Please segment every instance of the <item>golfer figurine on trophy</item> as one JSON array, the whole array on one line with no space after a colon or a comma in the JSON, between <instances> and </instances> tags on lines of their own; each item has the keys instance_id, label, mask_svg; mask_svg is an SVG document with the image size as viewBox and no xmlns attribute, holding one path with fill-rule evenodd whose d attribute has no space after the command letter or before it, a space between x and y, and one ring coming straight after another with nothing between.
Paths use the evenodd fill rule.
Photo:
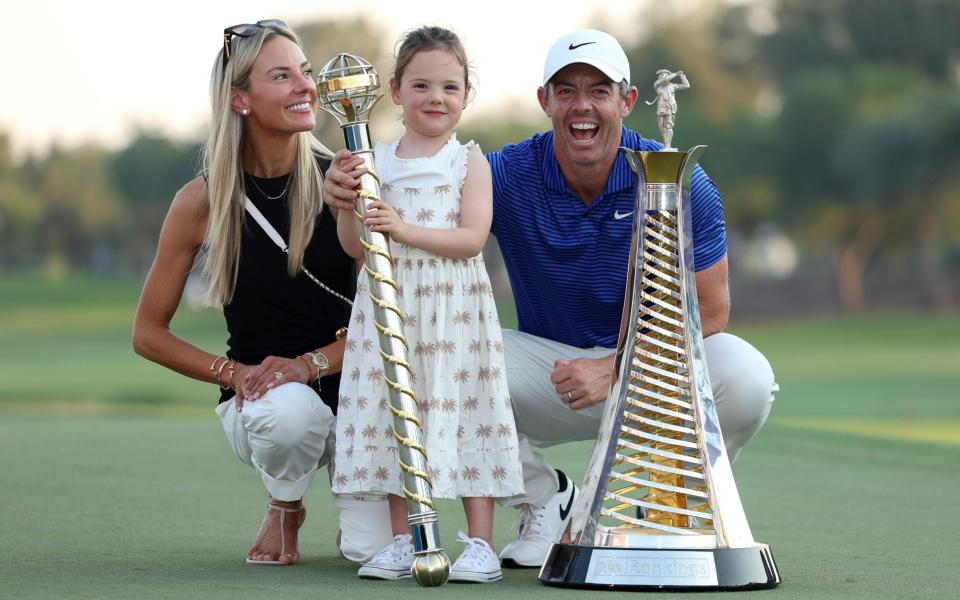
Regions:
<instances>
[{"instance_id":1,"label":"golfer figurine on trophy","mask_svg":"<svg viewBox=\"0 0 960 600\"><path fill-rule=\"evenodd\" d=\"M637 206L622 319L611 386L598 437L572 517L571 544L554 544L541 570L539 579L548 585L624 589L749 589L775 587L781 580L768 545L755 542L744 513L725 449L706 367L693 264L690 206L690 181L694 167L705 146L697 146L685 152L671 148L676 107L673 91L690 87L682 72L657 71L657 113L665 148L659 152L622 149L639 179Z\"/></svg>"},{"instance_id":2,"label":"golfer figurine on trophy","mask_svg":"<svg viewBox=\"0 0 960 600\"><path fill-rule=\"evenodd\" d=\"M689 89L691 85L682 71L672 72L667 69L661 69L656 72L657 78L654 84L654 88L657 93L657 98L646 102L647 105L657 104L658 125L662 138L665 151L677 150L671 146L677 110L677 104L674 93L678 90ZM681 78L678 83L673 83L677 77Z\"/></svg>"}]
</instances>

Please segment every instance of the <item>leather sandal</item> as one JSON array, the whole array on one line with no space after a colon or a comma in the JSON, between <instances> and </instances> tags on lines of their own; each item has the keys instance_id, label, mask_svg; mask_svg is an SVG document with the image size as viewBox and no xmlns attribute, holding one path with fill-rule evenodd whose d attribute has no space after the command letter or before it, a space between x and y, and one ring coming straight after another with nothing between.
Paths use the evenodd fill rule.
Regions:
<instances>
[{"instance_id":1,"label":"leather sandal","mask_svg":"<svg viewBox=\"0 0 960 600\"><path fill-rule=\"evenodd\" d=\"M304 521L306 512L305 508L302 504L297 508L288 508L268 502L268 512L265 516L257 535L255 539L259 539L267 526L271 511L275 510L280 512L281 552L280 550L279 557L287 555L294 559L290 562L286 562L279 560L256 560L249 557L245 558L247 564L279 566L295 564L299 559L299 551L294 555L285 552L285 518L287 513L299 513L297 527L300 528Z\"/></svg>"}]
</instances>

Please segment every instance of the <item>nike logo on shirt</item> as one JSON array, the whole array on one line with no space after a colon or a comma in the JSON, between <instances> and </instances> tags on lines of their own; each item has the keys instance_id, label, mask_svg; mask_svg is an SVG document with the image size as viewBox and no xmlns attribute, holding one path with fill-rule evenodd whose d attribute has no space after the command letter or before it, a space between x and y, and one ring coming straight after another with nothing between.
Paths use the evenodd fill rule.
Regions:
<instances>
[{"instance_id":1,"label":"nike logo on shirt","mask_svg":"<svg viewBox=\"0 0 960 600\"><path fill-rule=\"evenodd\" d=\"M619 220L623 219L630 216L634 214L634 210L626 213L621 213L618 209L614 214L614 219Z\"/></svg>"}]
</instances>

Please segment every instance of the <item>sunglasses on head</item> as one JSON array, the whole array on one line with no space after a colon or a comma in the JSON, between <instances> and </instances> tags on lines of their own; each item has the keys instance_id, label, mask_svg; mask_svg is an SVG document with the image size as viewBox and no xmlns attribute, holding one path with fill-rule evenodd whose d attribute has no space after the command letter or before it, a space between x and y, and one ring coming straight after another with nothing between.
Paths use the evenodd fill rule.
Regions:
<instances>
[{"instance_id":1,"label":"sunglasses on head","mask_svg":"<svg viewBox=\"0 0 960 600\"><path fill-rule=\"evenodd\" d=\"M225 68L231 57L231 42L234 36L239 37L250 37L256 34L257 30L264 27L270 27L288 29L288 25L283 20L277 19L260 20L253 24L239 24L225 28L223 32L224 47L223 58L223 68Z\"/></svg>"}]
</instances>

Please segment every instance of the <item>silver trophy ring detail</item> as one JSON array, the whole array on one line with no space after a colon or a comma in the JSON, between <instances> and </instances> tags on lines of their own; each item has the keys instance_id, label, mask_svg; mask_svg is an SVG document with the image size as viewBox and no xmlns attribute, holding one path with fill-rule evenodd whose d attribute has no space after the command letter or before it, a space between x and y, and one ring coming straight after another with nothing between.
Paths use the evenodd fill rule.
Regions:
<instances>
[{"instance_id":1,"label":"silver trophy ring detail","mask_svg":"<svg viewBox=\"0 0 960 600\"><path fill-rule=\"evenodd\" d=\"M574 401L574 397L573 396L572 391L568 391L567 393L567 397L571 403L572 402Z\"/></svg>"}]
</instances>

